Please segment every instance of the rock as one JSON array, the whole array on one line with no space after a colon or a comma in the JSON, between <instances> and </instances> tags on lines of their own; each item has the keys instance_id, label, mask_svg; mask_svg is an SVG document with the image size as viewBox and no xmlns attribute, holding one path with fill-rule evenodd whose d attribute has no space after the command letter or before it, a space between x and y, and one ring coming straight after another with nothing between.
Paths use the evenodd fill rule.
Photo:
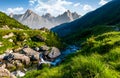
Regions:
<instances>
[{"instance_id":1,"label":"rock","mask_svg":"<svg viewBox=\"0 0 120 78\"><path fill-rule=\"evenodd\" d=\"M43 55L47 56L48 55L50 51L47 51L43 52Z\"/></svg>"},{"instance_id":2,"label":"rock","mask_svg":"<svg viewBox=\"0 0 120 78\"><path fill-rule=\"evenodd\" d=\"M30 39L33 41L40 42L38 41L43 42L46 40L42 37L43 36L38 35L34 36Z\"/></svg>"},{"instance_id":3,"label":"rock","mask_svg":"<svg viewBox=\"0 0 120 78\"><path fill-rule=\"evenodd\" d=\"M12 53L13 51L14 50L8 49L4 52L7 53Z\"/></svg>"},{"instance_id":4,"label":"rock","mask_svg":"<svg viewBox=\"0 0 120 78\"><path fill-rule=\"evenodd\" d=\"M6 69L2 67L0 67L0 78L10 78L11 76L10 72Z\"/></svg>"},{"instance_id":5,"label":"rock","mask_svg":"<svg viewBox=\"0 0 120 78\"><path fill-rule=\"evenodd\" d=\"M0 47L4 46L2 42L0 42Z\"/></svg>"},{"instance_id":6,"label":"rock","mask_svg":"<svg viewBox=\"0 0 120 78\"><path fill-rule=\"evenodd\" d=\"M16 70L16 66L10 63L7 63L6 66L7 69L11 71L12 71Z\"/></svg>"},{"instance_id":7,"label":"rock","mask_svg":"<svg viewBox=\"0 0 120 78\"><path fill-rule=\"evenodd\" d=\"M19 60L23 62L21 63L26 63L24 64L29 65L30 61L30 58L27 56L23 54L16 53L12 53L13 56L14 54L14 60Z\"/></svg>"},{"instance_id":8,"label":"rock","mask_svg":"<svg viewBox=\"0 0 120 78\"><path fill-rule=\"evenodd\" d=\"M36 61L39 60L39 52L36 51L30 48L24 48L23 50L23 54L24 54L30 57L32 61Z\"/></svg>"},{"instance_id":9,"label":"rock","mask_svg":"<svg viewBox=\"0 0 120 78\"><path fill-rule=\"evenodd\" d=\"M2 37L3 38L5 38L6 39L14 36L14 33L9 33L9 34Z\"/></svg>"},{"instance_id":10,"label":"rock","mask_svg":"<svg viewBox=\"0 0 120 78\"><path fill-rule=\"evenodd\" d=\"M11 29L7 26L9 25L3 25L2 29L1 27L0 29L7 30Z\"/></svg>"},{"instance_id":11,"label":"rock","mask_svg":"<svg viewBox=\"0 0 120 78\"><path fill-rule=\"evenodd\" d=\"M35 47L35 49L34 47L35 51L39 51L40 50L39 47Z\"/></svg>"},{"instance_id":12,"label":"rock","mask_svg":"<svg viewBox=\"0 0 120 78\"><path fill-rule=\"evenodd\" d=\"M51 48L45 45L40 47L40 51L46 51L50 49Z\"/></svg>"},{"instance_id":13,"label":"rock","mask_svg":"<svg viewBox=\"0 0 120 78\"><path fill-rule=\"evenodd\" d=\"M7 40L10 42L13 42L13 40L11 39Z\"/></svg>"},{"instance_id":14,"label":"rock","mask_svg":"<svg viewBox=\"0 0 120 78\"><path fill-rule=\"evenodd\" d=\"M55 47L52 47L52 48L48 55L49 58L53 59L57 57L61 54L59 49Z\"/></svg>"},{"instance_id":15,"label":"rock","mask_svg":"<svg viewBox=\"0 0 120 78\"><path fill-rule=\"evenodd\" d=\"M16 76L21 77L25 76L25 73L20 71L21 70L18 70L11 73L14 74Z\"/></svg>"},{"instance_id":16,"label":"rock","mask_svg":"<svg viewBox=\"0 0 120 78\"><path fill-rule=\"evenodd\" d=\"M15 60L14 63L16 65L17 69L21 70L24 69L24 65L19 61L21 60Z\"/></svg>"},{"instance_id":17,"label":"rock","mask_svg":"<svg viewBox=\"0 0 120 78\"><path fill-rule=\"evenodd\" d=\"M12 50L15 52L19 52L23 49L19 47L20 48L14 49Z\"/></svg>"},{"instance_id":18,"label":"rock","mask_svg":"<svg viewBox=\"0 0 120 78\"><path fill-rule=\"evenodd\" d=\"M10 77L11 78L18 78L13 74L11 72Z\"/></svg>"},{"instance_id":19,"label":"rock","mask_svg":"<svg viewBox=\"0 0 120 78\"><path fill-rule=\"evenodd\" d=\"M0 61L4 61L3 60L5 56L5 54L1 54L3 55L0 55Z\"/></svg>"},{"instance_id":20,"label":"rock","mask_svg":"<svg viewBox=\"0 0 120 78\"><path fill-rule=\"evenodd\" d=\"M14 58L14 55L10 53L10 54L5 55L3 59L4 60L11 62Z\"/></svg>"}]
</instances>

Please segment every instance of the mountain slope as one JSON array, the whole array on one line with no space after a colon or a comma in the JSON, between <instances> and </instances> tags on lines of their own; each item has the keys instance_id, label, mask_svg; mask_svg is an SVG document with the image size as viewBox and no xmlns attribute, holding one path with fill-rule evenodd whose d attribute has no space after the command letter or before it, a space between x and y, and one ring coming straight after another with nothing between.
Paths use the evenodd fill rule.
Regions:
<instances>
[{"instance_id":1,"label":"mountain slope","mask_svg":"<svg viewBox=\"0 0 120 78\"><path fill-rule=\"evenodd\" d=\"M51 14L47 13L44 15L40 16L30 10L27 10L24 14L14 15L9 15L11 16L20 22L25 25L27 25L31 28L40 28L45 27L50 29L51 28L55 26L63 23L70 22L74 20L79 18L81 16L79 15L75 12L75 13L70 12L69 10L62 14L56 17L52 16Z\"/></svg>"},{"instance_id":2,"label":"mountain slope","mask_svg":"<svg viewBox=\"0 0 120 78\"><path fill-rule=\"evenodd\" d=\"M53 31L57 33L58 33L59 36L63 36L70 35L72 33L77 32L75 31L80 31L85 28L90 28L88 27L104 24L113 25L119 23L120 19L120 1L118 0L114 0L110 2L94 11L90 12L82 17L70 23L66 23L55 27L51 29Z\"/></svg>"},{"instance_id":3,"label":"mountain slope","mask_svg":"<svg viewBox=\"0 0 120 78\"><path fill-rule=\"evenodd\" d=\"M27 25L31 28L41 28L44 27L49 28L51 28L49 27L54 25L51 23L46 19L45 19L42 17L38 15L30 10L27 10L24 14L20 15L13 15L13 19L14 18L20 22L25 25Z\"/></svg>"},{"instance_id":4,"label":"mountain slope","mask_svg":"<svg viewBox=\"0 0 120 78\"><path fill-rule=\"evenodd\" d=\"M70 22L74 20L79 18L81 16L76 13L73 13L68 10L67 11L60 15L55 18L56 22L59 24Z\"/></svg>"},{"instance_id":5,"label":"mountain slope","mask_svg":"<svg viewBox=\"0 0 120 78\"><path fill-rule=\"evenodd\" d=\"M27 26L23 25L17 21L15 19L11 18L4 13L0 12L0 28L5 29L10 29L8 28L13 29L13 28L20 29L29 29Z\"/></svg>"}]
</instances>

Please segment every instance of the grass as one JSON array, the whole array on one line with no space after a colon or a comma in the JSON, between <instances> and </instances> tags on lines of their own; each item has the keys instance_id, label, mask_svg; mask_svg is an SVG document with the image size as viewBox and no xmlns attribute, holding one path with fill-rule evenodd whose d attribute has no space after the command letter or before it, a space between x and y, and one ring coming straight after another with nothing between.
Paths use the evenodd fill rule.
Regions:
<instances>
[{"instance_id":1,"label":"grass","mask_svg":"<svg viewBox=\"0 0 120 78\"><path fill-rule=\"evenodd\" d=\"M8 16L4 13L0 12L0 28L1 28L6 25L11 29L15 28L20 29L29 29L29 27L28 27L24 25L23 25L14 19Z\"/></svg>"},{"instance_id":2,"label":"grass","mask_svg":"<svg viewBox=\"0 0 120 78\"><path fill-rule=\"evenodd\" d=\"M87 39L87 41L82 44L82 49L78 51L78 52L68 56L64 62L60 65L56 67L52 68L44 68L41 70L35 70L27 72L27 73L24 78L57 78L120 78L120 47L119 43L120 39L120 32L110 32L95 36L91 36L91 37Z\"/></svg>"},{"instance_id":3,"label":"grass","mask_svg":"<svg viewBox=\"0 0 120 78\"><path fill-rule=\"evenodd\" d=\"M64 45L62 44L60 39L53 33L49 31L35 30L10 30L4 31L6 30L0 30L0 34L1 32L0 37L0 42L2 42L3 46L0 47L0 53L4 53L5 50L10 49L15 49L20 47L24 47L22 46L27 45L31 47L37 47L35 46L39 47L43 45L54 46L59 48L63 48L64 47L60 47ZM39 36L44 39L46 40L44 41L34 41L30 38L34 38L35 36ZM10 33L14 33L14 36L13 36L9 38L4 39L3 36L8 35ZM12 39L13 41L14 42L10 42L9 39Z\"/></svg>"}]
</instances>

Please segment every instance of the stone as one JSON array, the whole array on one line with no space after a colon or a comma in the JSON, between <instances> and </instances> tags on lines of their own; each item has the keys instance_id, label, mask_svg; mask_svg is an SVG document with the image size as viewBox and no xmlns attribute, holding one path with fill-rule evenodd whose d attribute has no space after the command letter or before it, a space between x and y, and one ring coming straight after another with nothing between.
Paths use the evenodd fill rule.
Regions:
<instances>
[{"instance_id":1,"label":"stone","mask_svg":"<svg viewBox=\"0 0 120 78\"><path fill-rule=\"evenodd\" d=\"M12 71L16 70L16 66L15 65L10 63L6 63L6 68L11 71Z\"/></svg>"},{"instance_id":2,"label":"stone","mask_svg":"<svg viewBox=\"0 0 120 78\"><path fill-rule=\"evenodd\" d=\"M59 56L60 54L61 56L60 50L57 48L56 47L52 47L52 48L48 55L49 58L53 59Z\"/></svg>"},{"instance_id":3,"label":"stone","mask_svg":"<svg viewBox=\"0 0 120 78\"><path fill-rule=\"evenodd\" d=\"M3 55L0 55L0 61L4 61L3 60L5 56L5 54L1 54Z\"/></svg>"},{"instance_id":4,"label":"stone","mask_svg":"<svg viewBox=\"0 0 120 78\"><path fill-rule=\"evenodd\" d=\"M51 48L45 45L40 47L40 51L46 51L50 49Z\"/></svg>"},{"instance_id":5,"label":"stone","mask_svg":"<svg viewBox=\"0 0 120 78\"><path fill-rule=\"evenodd\" d=\"M40 42L38 41L43 42L46 40L42 37L43 36L38 35L34 36L30 39L33 41Z\"/></svg>"},{"instance_id":6,"label":"stone","mask_svg":"<svg viewBox=\"0 0 120 78\"><path fill-rule=\"evenodd\" d=\"M21 51L24 51L22 53L28 56L29 56L32 61L36 61L39 60L39 52L36 51L30 48L25 48Z\"/></svg>"},{"instance_id":7,"label":"stone","mask_svg":"<svg viewBox=\"0 0 120 78\"><path fill-rule=\"evenodd\" d=\"M11 39L7 40L10 42L13 42L13 40Z\"/></svg>"},{"instance_id":8,"label":"stone","mask_svg":"<svg viewBox=\"0 0 120 78\"><path fill-rule=\"evenodd\" d=\"M34 49L35 51L39 51L40 50L39 47L35 47Z\"/></svg>"},{"instance_id":9,"label":"stone","mask_svg":"<svg viewBox=\"0 0 120 78\"><path fill-rule=\"evenodd\" d=\"M10 54L5 55L3 59L4 60L11 62L14 58L14 55L10 53Z\"/></svg>"},{"instance_id":10,"label":"stone","mask_svg":"<svg viewBox=\"0 0 120 78\"><path fill-rule=\"evenodd\" d=\"M4 46L2 42L0 42L0 47Z\"/></svg>"},{"instance_id":11,"label":"stone","mask_svg":"<svg viewBox=\"0 0 120 78\"><path fill-rule=\"evenodd\" d=\"M48 55L50 51L47 51L43 52L43 55L47 56Z\"/></svg>"},{"instance_id":12,"label":"stone","mask_svg":"<svg viewBox=\"0 0 120 78\"><path fill-rule=\"evenodd\" d=\"M9 34L2 37L3 38L7 39L14 36L14 33L9 33Z\"/></svg>"},{"instance_id":13,"label":"stone","mask_svg":"<svg viewBox=\"0 0 120 78\"><path fill-rule=\"evenodd\" d=\"M4 52L7 53L13 53L13 50L12 49L8 49Z\"/></svg>"},{"instance_id":14,"label":"stone","mask_svg":"<svg viewBox=\"0 0 120 78\"><path fill-rule=\"evenodd\" d=\"M19 71L21 70L18 70L11 73L14 74L16 76L20 77L20 78L26 75L24 74L26 73Z\"/></svg>"},{"instance_id":15,"label":"stone","mask_svg":"<svg viewBox=\"0 0 120 78\"><path fill-rule=\"evenodd\" d=\"M24 64L29 65L30 61L30 58L27 56L23 54L16 53L12 53L13 56L14 54L14 60L19 60L23 62L21 63L26 63Z\"/></svg>"},{"instance_id":16,"label":"stone","mask_svg":"<svg viewBox=\"0 0 120 78\"><path fill-rule=\"evenodd\" d=\"M23 49L20 47L12 50L15 52L19 52Z\"/></svg>"},{"instance_id":17,"label":"stone","mask_svg":"<svg viewBox=\"0 0 120 78\"><path fill-rule=\"evenodd\" d=\"M18 69L22 70L24 67L24 65L19 61L21 60L15 60L14 63L16 65L17 69Z\"/></svg>"},{"instance_id":18,"label":"stone","mask_svg":"<svg viewBox=\"0 0 120 78\"><path fill-rule=\"evenodd\" d=\"M11 78L18 78L13 74L11 72L10 77Z\"/></svg>"},{"instance_id":19,"label":"stone","mask_svg":"<svg viewBox=\"0 0 120 78\"><path fill-rule=\"evenodd\" d=\"M2 67L0 67L0 78L10 78L11 75L10 72L6 69Z\"/></svg>"}]
</instances>

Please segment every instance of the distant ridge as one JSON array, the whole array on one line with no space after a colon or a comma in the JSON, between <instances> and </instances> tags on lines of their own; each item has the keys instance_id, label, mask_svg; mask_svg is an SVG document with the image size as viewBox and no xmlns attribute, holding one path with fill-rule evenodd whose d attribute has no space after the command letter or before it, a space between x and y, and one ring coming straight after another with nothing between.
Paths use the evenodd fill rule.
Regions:
<instances>
[{"instance_id":1,"label":"distant ridge","mask_svg":"<svg viewBox=\"0 0 120 78\"><path fill-rule=\"evenodd\" d=\"M102 25L106 24L113 25L119 23L120 23L120 0L114 0L110 2L103 6L99 8L94 11L88 13L82 17L72 22L59 25L51 29L52 31L56 32L59 36L63 37L69 35L78 31L80 31L85 28L87 28L93 26L99 25L103 24Z\"/></svg>"},{"instance_id":2,"label":"distant ridge","mask_svg":"<svg viewBox=\"0 0 120 78\"><path fill-rule=\"evenodd\" d=\"M79 15L75 12L73 13L69 11L69 10L60 15L56 17L52 16L50 13L46 13L45 15L40 16L35 13L31 10L28 9L24 14L15 14L9 15L14 18L20 22L25 25L27 25L31 28L36 29L44 27L49 29L57 25L59 25L63 23L70 22L74 20L79 18L81 16Z\"/></svg>"}]
</instances>

